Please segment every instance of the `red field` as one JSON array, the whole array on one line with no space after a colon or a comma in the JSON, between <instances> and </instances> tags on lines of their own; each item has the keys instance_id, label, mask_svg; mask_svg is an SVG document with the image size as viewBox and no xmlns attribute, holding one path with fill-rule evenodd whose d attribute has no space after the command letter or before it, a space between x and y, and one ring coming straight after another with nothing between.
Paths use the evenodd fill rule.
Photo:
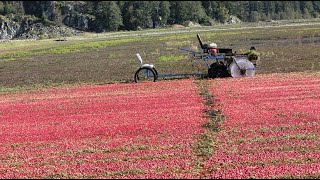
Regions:
<instances>
[{"instance_id":1,"label":"red field","mask_svg":"<svg viewBox=\"0 0 320 180\"><path fill-rule=\"evenodd\" d=\"M202 177L209 178L302 178L306 177L319 178L320 170L320 143L319 139L320 99L320 76L292 74L280 75L259 75L253 78L197 80L192 79L163 81L139 84L114 84L53 89L45 91L0 95L0 178L198 178ZM209 107L204 104L199 88L199 80L209 83L208 91L213 97L212 108L220 110L226 118L220 125L222 129L214 134L215 146L209 159L200 167L193 148L198 142L201 135L206 132L203 124L209 121L205 113Z\"/></svg>"},{"instance_id":2,"label":"red field","mask_svg":"<svg viewBox=\"0 0 320 180\"><path fill-rule=\"evenodd\" d=\"M196 140L196 136L202 132L201 125L207 120L202 115L202 110L205 108L192 80L175 81L140 84L113 84L102 86L97 86L63 89L55 89L44 92L8 95L1 96L0 105L1 128L0 137L1 148L0 171L0 178L131 178L135 177L152 178L158 178L191 177L191 168L192 150L190 145Z\"/></svg>"},{"instance_id":3,"label":"red field","mask_svg":"<svg viewBox=\"0 0 320 180\"><path fill-rule=\"evenodd\" d=\"M277 74L279 75L268 75L258 76L254 78L212 80L211 92L215 97L215 104L217 109L220 109L227 118L222 125L223 129L218 133L218 146L203 170L203 174L211 178L290 178L319 177L320 173L320 143L319 139L320 125L320 78L307 75Z\"/></svg>"}]
</instances>

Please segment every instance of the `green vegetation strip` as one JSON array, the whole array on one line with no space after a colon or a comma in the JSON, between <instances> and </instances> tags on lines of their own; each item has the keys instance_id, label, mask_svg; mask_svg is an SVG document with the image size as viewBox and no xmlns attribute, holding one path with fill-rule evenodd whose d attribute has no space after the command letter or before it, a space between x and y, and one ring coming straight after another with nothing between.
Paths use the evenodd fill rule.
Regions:
<instances>
[{"instance_id":1,"label":"green vegetation strip","mask_svg":"<svg viewBox=\"0 0 320 180\"><path fill-rule=\"evenodd\" d=\"M95 49L99 49L111 46L118 46L124 43L132 42L137 40L137 38L128 38L126 39L120 39L95 41L87 42L83 41L79 42L74 42L62 45L57 44L57 47L41 48L36 49L32 50L27 50L13 51L1 54L0 55L0 61L4 61L19 60L20 58L24 58L30 56L38 55L57 54L65 54L75 52L83 52L89 50Z\"/></svg>"},{"instance_id":2,"label":"green vegetation strip","mask_svg":"<svg viewBox=\"0 0 320 180\"><path fill-rule=\"evenodd\" d=\"M159 61L162 62L178 61L179 61L185 58L185 56L179 55L181 56L167 55L162 55L164 56L160 56Z\"/></svg>"},{"instance_id":3,"label":"green vegetation strip","mask_svg":"<svg viewBox=\"0 0 320 180\"><path fill-rule=\"evenodd\" d=\"M195 82L198 86L200 93L200 94L203 98L203 103L207 106L207 110L205 110L205 115L208 119L207 123L203 124L204 131L200 136L199 134L198 141L194 144L192 145L194 156L195 154L196 158L194 161L195 165L195 173L199 175L202 179L206 177L201 177L202 176L204 175L200 174L200 173L206 161L209 160L213 153L215 148L217 145L216 139L217 133L219 133L222 128L220 124L226 119L225 116L222 115L219 110L217 110L213 109L213 97L209 91L209 85L208 80L204 79L198 80L200 81Z\"/></svg>"}]
</instances>

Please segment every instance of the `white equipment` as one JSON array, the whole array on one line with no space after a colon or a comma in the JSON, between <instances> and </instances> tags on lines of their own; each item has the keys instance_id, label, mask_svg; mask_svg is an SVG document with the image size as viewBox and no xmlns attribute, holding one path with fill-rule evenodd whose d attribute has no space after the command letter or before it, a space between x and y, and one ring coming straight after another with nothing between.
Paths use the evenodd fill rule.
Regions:
<instances>
[{"instance_id":1,"label":"white equipment","mask_svg":"<svg viewBox=\"0 0 320 180\"><path fill-rule=\"evenodd\" d=\"M235 57L233 62L229 65L229 69L230 73L233 78L250 77L254 77L255 75L255 67L252 62L251 62L245 57Z\"/></svg>"}]
</instances>

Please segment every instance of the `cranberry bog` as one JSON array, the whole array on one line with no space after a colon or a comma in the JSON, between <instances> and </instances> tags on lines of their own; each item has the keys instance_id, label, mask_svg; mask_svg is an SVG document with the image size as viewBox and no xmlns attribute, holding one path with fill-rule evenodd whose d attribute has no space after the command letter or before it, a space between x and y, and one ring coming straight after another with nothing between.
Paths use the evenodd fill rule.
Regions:
<instances>
[{"instance_id":1,"label":"cranberry bog","mask_svg":"<svg viewBox=\"0 0 320 180\"><path fill-rule=\"evenodd\" d=\"M319 136L320 128L319 124L320 116L320 95L319 93L320 83L319 75L293 74L270 74L268 75L261 75L254 78L215 80L210 82L211 86L209 91L214 95L214 105L227 119L220 124L221 129L216 135L216 141L217 145L214 152L206 163L203 169L203 173L205 177L216 178L319 178L320 168L320 145Z\"/></svg>"},{"instance_id":2,"label":"cranberry bog","mask_svg":"<svg viewBox=\"0 0 320 180\"><path fill-rule=\"evenodd\" d=\"M0 143L1 153L0 166L1 178L319 178L320 162L319 144L320 92L320 76L301 74L271 74L267 75L258 75L254 78L201 80L189 79L160 81L156 82L97 85L63 88L55 88L42 91L1 95L0 105L1 129Z\"/></svg>"},{"instance_id":3,"label":"cranberry bog","mask_svg":"<svg viewBox=\"0 0 320 180\"><path fill-rule=\"evenodd\" d=\"M318 49L320 24L308 23L272 24L267 26L255 25L251 27L225 26L210 28L163 30L93 34L70 38L65 41L46 40L1 42L0 63L0 178L175 178L311 178L318 179L320 175L320 143L319 139L320 99L320 65ZM203 39L211 39L222 47L230 47L239 52L245 51L254 44L261 53L261 63L256 72L256 76L251 78L237 78L203 79L191 78L160 80L156 82L133 83L133 74L138 67L135 63L135 53L140 52L144 61L155 64L161 73L190 73L204 70L201 64L192 61L186 54L177 49L183 46L192 49L197 44L196 33L200 33Z\"/></svg>"},{"instance_id":4,"label":"cranberry bog","mask_svg":"<svg viewBox=\"0 0 320 180\"><path fill-rule=\"evenodd\" d=\"M173 82L160 82L156 84L114 84L102 86L89 86L76 88L56 89L42 92L1 96L1 103L1 178L157 178L194 177L192 164L195 160L193 156L192 145L196 144L197 136L203 132L202 126L206 121L202 112L205 108L200 97L197 93L197 88L191 79Z\"/></svg>"}]
</instances>

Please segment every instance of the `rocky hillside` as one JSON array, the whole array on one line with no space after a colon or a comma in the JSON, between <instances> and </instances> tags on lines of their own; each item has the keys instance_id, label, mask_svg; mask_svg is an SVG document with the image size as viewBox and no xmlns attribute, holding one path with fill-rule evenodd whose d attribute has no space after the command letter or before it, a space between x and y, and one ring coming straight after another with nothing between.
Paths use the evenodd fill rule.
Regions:
<instances>
[{"instance_id":1,"label":"rocky hillside","mask_svg":"<svg viewBox=\"0 0 320 180\"><path fill-rule=\"evenodd\" d=\"M81 31L62 25L54 25L56 24L48 25L44 25L47 24L36 20L31 20L33 19L25 17L27 18L25 18L19 22L10 20L11 19L1 19L0 26L0 39L3 41L15 39L43 39L59 37L66 37L80 33Z\"/></svg>"},{"instance_id":2,"label":"rocky hillside","mask_svg":"<svg viewBox=\"0 0 320 180\"><path fill-rule=\"evenodd\" d=\"M81 14L79 11L83 2L79 1L72 2L72 1L67 2L65 1L12 1L8 6L16 10L18 9L23 13L19 14L15 13L10 13L6 16L0 15L0 40L23 39L34 39L49 38L70 36L79 33L83 31L91 31L90 27L94 28L89 24L93 22L92 20L92 16L88 15Z\"/></svg>"}]
</instances>

